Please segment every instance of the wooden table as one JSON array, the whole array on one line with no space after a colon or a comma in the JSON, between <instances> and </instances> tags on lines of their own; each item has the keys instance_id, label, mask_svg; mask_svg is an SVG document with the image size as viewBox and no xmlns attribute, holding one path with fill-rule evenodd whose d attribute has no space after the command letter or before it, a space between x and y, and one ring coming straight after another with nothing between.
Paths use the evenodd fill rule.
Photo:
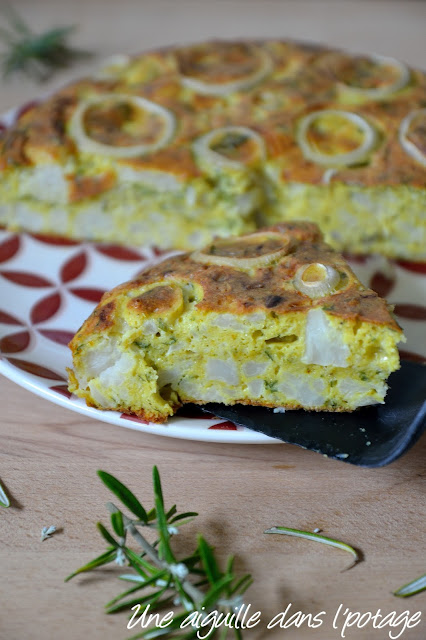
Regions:
<instances>
[{"instance_id":1,"label":"wooden table","mask_svg":"<svg viewBox=\"0 0 426 640\"><path fill-rule=\"evenodd\" d=\"M256 580L246 596L254 609L262 610L262 623L247 637L330 640L340 639L340 632L330 626L340 603L352 611L422 611L422 624L400 636L409 640L420 640L426 636L425 593L404 602L390 595L394 589L425 571L425 438L403 459L383 470L363 470L285 445L226 445L185 441L147 435L93 421L48 403L2 378L0 382L0 477L12 498L12 508L0 511L0 640L79 640L83 638L114 640L128 636L126 615L106 616L102 609L105 602L118 593L117 570L111 567L64 584L63 577L105 549L94 525L97 520L107 521L104 503L110 496L95 475L100 467L116 475L149 501L152 464L159 465L168 504L176 502L181 509L197 510L201 514L176 541L182 549L197 531L202 531L223 557L235 552L241 570L250 571ZM60 23L81 25L74 42L102 56L213 36L288 36L398 56L413 64L425 65L426 4L421 2L343 1L156 0L148 3L140 0L74 0L70 2L22 0L13 3L37 29ZM262 535L265 528L279 524L311 530L318 528L363 550L365 561L343 574L349 558L342 552L308 541ZM326 611L325 622L319 629L264 630L267 622L291 603L291 612L315 613ZM45 89L22 79L3 84L0 99L1 111L35 96ZM351 629L346 636L351 639L380 640L388 637L389 627L381 630ZM54 523L60 531L48 541L40 542L41 527ZM47 89L82 73L81 66L54 79Z\"/></svg>"}]
</instances>

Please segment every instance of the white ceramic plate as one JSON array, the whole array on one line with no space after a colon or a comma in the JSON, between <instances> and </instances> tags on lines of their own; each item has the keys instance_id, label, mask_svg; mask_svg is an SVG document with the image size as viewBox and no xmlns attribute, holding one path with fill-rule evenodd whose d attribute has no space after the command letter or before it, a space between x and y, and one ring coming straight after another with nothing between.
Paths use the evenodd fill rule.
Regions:
<instances>
[{"instance_id":1,"label":"white ceramic plate","mask_svg":"<svg viewBox=\"0 0 426 640\"><path fill-rule=\"evenodd\" d=\"M66 345L99 300L103 292L122 282L132 278L145 267L163 258L164 254L152 248L132 249L108 245L78 242L24 233L18 234L0 228L0 373L32 392L50 401L98 420L159 435L195 440L247 443L275 443L279 441L213 417L205 417L201 411L197 417L174 417L165 425L149 424L135 417L115 412L104 412L86 406L85 402L70 394L67 389L66 367L71 365L70 353ZM361 280L396 305L395 310L408 338L403 355L426 361L426 307L417 303L426 300L426 264L391 262L375 257L350 261ZM7 125L14 115L8 114Z\"/></svg>"}]
</instances>

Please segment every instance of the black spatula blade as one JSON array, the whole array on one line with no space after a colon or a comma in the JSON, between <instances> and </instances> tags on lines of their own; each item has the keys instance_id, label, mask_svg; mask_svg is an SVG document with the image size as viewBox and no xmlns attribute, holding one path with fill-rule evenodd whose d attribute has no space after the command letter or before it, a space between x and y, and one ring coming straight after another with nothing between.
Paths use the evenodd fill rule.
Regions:
<instances>
[{"instance_id":1,"label":"black spatula blade","mask_svg":"<svg viewBox=\"0 0 426 640\"><path fill-rule=\"evenodd\" d=\"M426 426L426 366L412 362L402 361L400 370L392 374L389 380L390 388L387 395L385 404L362 408L352 413L312 412L299 410L282 413L274 413L272 409L261 407L240 405L228 406L214 403L203 406L203 410L225 419L283 441L320 453L329 457L364 467L379 467L389 464L405 453L420 437Z\"/></svg>"}]
</instances>

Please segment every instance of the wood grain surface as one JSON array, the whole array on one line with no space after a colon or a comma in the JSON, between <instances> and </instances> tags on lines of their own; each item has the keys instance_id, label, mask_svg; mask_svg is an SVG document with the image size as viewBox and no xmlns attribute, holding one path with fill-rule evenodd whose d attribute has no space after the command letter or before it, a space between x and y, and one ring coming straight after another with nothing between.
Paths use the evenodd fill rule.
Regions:
<instances>
[{"instance_id":1,"label":"wood grain surface","mask_svg":"<svg viewBox=\"0 0 426 640\"><path fill-rule=\"evenodd\" d=\"M403 459L382 470L364 470L286 445L226 445L185 441L150 435L89 420L30 394L4 378L0 378L0 478L12 499L12 508L0 511L0 640L81 640L116 640L128 637L126 614L106 616L102 606L122 588L116 577L120 568L107 568L64 584L63 577L105 549L94 523L108 520L104 504L110 497L95 474L100 467L114 474L150 503L152 464L159 465L167 503L202 514L175 539L178 549L187 550L197 531L202 531L224 559L231 552L237 555L237 567L253 574L255 580L245 600L262 613L262 623L246 636L253 639L338 640L341 631L331 627L338 605L360 612L422 611L422 623L399 636L408 640L423 640L426 636L426 593L404 601L391 596L394 589L426 571L425 497L426 437ZM239 36L248 35L293 37L397 56L419 66L426 67L426 2L346 1L213 0L101 1L14 0L13 5L39 30L58 23L80 25L74 42L97 53L87 69L94 68L101 57L121 51L130 52L168 43L200 40L209 36ZM363 550L364 561L349 571L342 571L350 560L344 552L307 541L263 534L265 528L279 524L311 530L318 528ZM42 86L21 79L2 84L0 110L19 104L83 72L81 65ZM266 630L266 623L291 603L291 612L326 613L321 628L293 627L287 630ZM369 627L347 631L348 640L386 640L390 627L378 631ZM41 527L53 524L60 530L50 539L40 543Z\"/></svg>"}]
</instances>

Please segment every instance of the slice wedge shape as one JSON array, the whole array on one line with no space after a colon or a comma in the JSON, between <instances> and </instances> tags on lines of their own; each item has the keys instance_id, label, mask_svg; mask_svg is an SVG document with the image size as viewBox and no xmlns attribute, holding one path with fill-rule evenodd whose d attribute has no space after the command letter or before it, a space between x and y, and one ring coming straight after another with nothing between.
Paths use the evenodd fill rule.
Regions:
<instances>
[{"instance_id":1,"label":"slice wedge shape","mask_svg":"<svg viewBox=\"0 0 426 640\"><path fill-rule=\"evenodd\" d=\"M73 368L70 372L70 390L97 408L130 412L150 421L163 422L185 403L210 403L261 405L274 408L338 411L351 411L361 406L384 402L389 374L400 367L396 343L405 339L386 302L360 283L343 258L324 243L317 227L312 222L283 223L232 239L220 239L199 251L171 257L145 271L136 279L121 285L106 295L72 340Z\"/></svg>"}]
</instances>

